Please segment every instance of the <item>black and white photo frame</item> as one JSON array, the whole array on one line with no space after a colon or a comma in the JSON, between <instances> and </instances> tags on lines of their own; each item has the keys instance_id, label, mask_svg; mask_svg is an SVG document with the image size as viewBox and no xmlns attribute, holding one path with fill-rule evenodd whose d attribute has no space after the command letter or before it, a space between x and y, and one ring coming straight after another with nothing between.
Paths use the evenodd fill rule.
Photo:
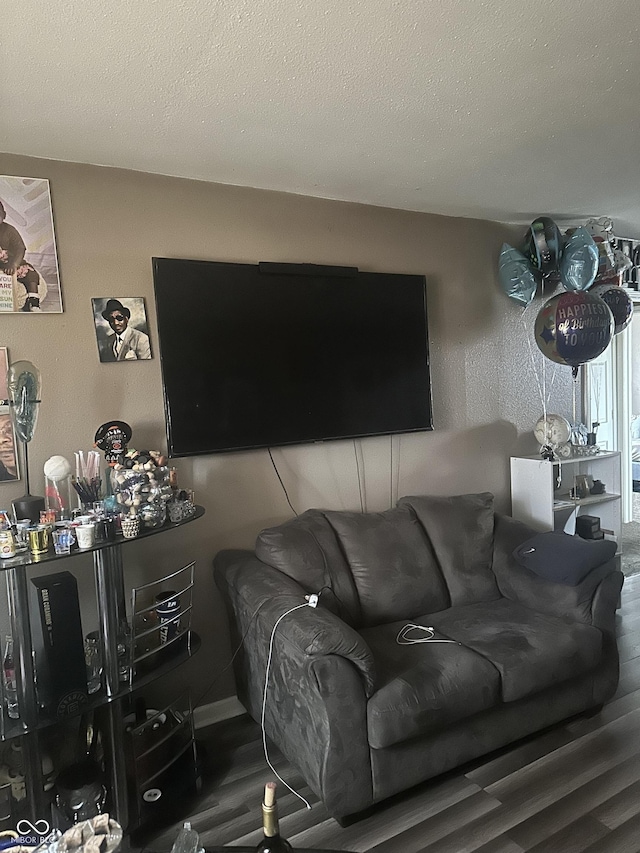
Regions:
<instances>
[{"instance_id":1,"label":"black and white photo frame","mask_svg":"<svg viewBox=\"0 0 640 853\"><path fill-rule=\"evenodd\" d=\"M152 359L144 299L140 297L102 297L92 299L93 312L100 362L121 362Z\"/></svg>"}]
</instances>

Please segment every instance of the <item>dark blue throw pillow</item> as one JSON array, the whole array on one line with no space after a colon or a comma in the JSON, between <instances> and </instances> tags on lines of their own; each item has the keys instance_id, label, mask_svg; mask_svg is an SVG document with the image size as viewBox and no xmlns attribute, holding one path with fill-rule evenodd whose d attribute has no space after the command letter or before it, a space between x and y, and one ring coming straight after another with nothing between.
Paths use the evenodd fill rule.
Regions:
<instances>
[{"instance_id":1,"label":"dark blue throw pillow","mask_svg":"<svg viewBox=\"0 0 640 853\"><path fill-rule=\"evenodd\" d=\"M590 571L613 558L617 549L616 541L608 540L589 540L563 533L546 532L535 535L518 546L513 553L514 558L518 563L541 577L554 582L574 586L578 585Z\"/></svg>"}]
</instances>

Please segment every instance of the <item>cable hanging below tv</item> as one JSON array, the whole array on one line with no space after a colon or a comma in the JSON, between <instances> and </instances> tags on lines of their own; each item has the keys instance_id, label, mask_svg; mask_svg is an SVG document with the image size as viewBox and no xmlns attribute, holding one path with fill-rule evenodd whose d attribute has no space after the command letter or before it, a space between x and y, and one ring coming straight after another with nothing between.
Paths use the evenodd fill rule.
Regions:
<instances>
[{"instance_id":1,"label":"cable hanging below tv","mask_svg":"<svg viewBox=\"0 0 640 853\"><path fill-rule=\"evenodd\" d=\"M425 276L363 272L353 267L271 263L247 264L162 258L152 258L169 455L175 457L428 430L433 429Z\"/></svg>"}]
</instances>

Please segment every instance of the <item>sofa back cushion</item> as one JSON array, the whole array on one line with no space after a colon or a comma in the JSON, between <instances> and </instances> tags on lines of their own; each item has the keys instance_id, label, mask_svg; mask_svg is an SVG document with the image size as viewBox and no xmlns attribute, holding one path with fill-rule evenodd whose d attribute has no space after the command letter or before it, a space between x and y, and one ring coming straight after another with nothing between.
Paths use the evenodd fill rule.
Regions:
<instances>
[{"instance_id":1,"label":"sofa back cushion","mask_svg":"<svg viewBox=\"0 0 640 853\"><path fill-rule=\"evenodd\" d=\"M381 513L364 513L328 511L323 513L335 532L351 572L360 602L362 627L378 625L405 618L409 619L427 612L434 612L448 607L450 602L445 584L430 543L417 519L409 507L398 507Z\"/></svg>"},{"instance_id":2,"label":"sofa back cushion","mask_svg":"<svg viewBox=\"0 0 640 853\"><path fill-rule=\"evenodd\" d=\"M400 507L412 509L430 540L448 589L452 605L462 605L498 599L500 595L492 568L494 532L494 507L493 495L488 492L447 497L433 496L402 497L398 503Z\"/></svg>"},{"instance_id":3,"label":"sofa back cushion","mask_svg":"<svg viewBox=\"0 0 640 853\"><path fill-rule=\"evenodd\" d=\"M359 601L351 573L336 539L334 532L321 510L310 509L293 519L280 525L261 531L256 542L256 556L262 561L297 581L308 594L321 592L321 603L354 627L359 626L361 619Z\"/></svg>"}]
</instances>

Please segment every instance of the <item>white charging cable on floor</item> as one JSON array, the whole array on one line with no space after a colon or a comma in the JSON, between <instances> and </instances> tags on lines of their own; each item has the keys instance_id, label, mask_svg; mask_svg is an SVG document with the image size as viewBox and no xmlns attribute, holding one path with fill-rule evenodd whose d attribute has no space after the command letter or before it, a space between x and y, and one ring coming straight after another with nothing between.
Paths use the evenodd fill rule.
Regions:
<instances>
[{"instance_id":1,"label":"white charging cable on floor","mask_svg":"<svg viewBox=\"0 0 640 853\"><path fill-rule=\"evenodd\" d=\"M441 638L436 638L434 628L430 626L423 626L418 624L410 623L400 629L396 638L396 642L401 645L407 645L427 643L452 643L460 645L456 640ZM411 637L410 634L416 631L424 632L421 637Z\"/></svg>"},{"instance_id":2,"label":"white charging cable on floor","mask_svg":"<svg viewBox=\"0 0 640 853\"><path fill-rule=\"evenodd\" d=\"M278 774L270 760L268 754L265 726L265 720L268 684L273 652L273 647L276 631L281 621L291 613L299 609L307 607L316 607L318 603L319 595L314 594L306 596L307 600L305 603L292 607L280 616L274 624L271 634L265 676L261 720L261 725L263 748L266 762L278 780L282 782L285 786L290 791L304 803L307 809L312 809L311 805L302 795L297 792Z\"/></svg>"}]
</instances>

